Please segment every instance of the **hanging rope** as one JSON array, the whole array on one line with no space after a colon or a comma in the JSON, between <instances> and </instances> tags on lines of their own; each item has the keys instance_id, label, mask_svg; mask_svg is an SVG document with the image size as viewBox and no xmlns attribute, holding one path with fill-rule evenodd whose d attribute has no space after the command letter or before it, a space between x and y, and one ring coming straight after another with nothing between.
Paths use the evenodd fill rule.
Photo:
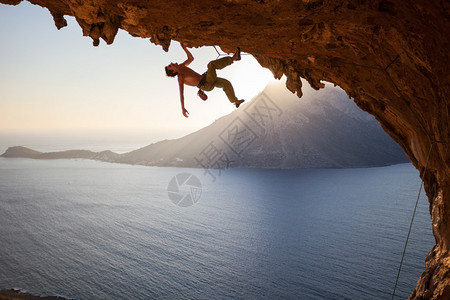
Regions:
<instances>
[{"instance_id":1,"label":"hanging rope","mask_svg":"<svg viewBox=\"0 0 450 300\"><path fill-rule=\"evenodd\" d=\"M421 183L416 201L411 220L408 232L403 251L400 264L399 266L395 284L391 300L393 300L394 299L397 286L402 266L404 258L412 227L417 207L424 181L424 178L426 174L429 158L432 151L433 146L432 142L430 148L427 158L424 171L422 178Z\"/></svg>"}]
</instances>

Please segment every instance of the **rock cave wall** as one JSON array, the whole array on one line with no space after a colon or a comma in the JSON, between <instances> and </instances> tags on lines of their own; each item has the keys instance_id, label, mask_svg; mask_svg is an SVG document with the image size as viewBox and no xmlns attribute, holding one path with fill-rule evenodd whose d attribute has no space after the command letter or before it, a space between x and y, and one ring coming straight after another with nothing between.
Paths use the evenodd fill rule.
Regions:
<instances>
[{"instance_id":1,"label":"rock cave wall","mask_svg":"<svg viewBox=\"0 0 450 300\"><path fill-rule=\"evenodd\" d=\"M423 178L430 205L430 212L436 245L426 258L425 269L410 299L450 299L450 186L449 117L450 74L449 70L450 2L446 0L379 0L375 1L363 0L218 0L214 1L200 0L193 1L173 0L28 0L32 3L48 8L58 29L67 25L64 15L74 16L83 30L83 35L92 37L94 47L102 40L111 45L119 28L128 31L132 36L147 38L167 51L172 40L180 41L191 47L219 45L226 52L234 52L236 46L253 55L263 67L269 68L277 79L286 74L288 89L301 97L301 77L305 78L314 89L323 87L321 80L332 82L343 88L359 107L375 116L385 130L404 150ZM23 0L0 0L4 4L17 5Z\"/></svg>"}]
</instances>

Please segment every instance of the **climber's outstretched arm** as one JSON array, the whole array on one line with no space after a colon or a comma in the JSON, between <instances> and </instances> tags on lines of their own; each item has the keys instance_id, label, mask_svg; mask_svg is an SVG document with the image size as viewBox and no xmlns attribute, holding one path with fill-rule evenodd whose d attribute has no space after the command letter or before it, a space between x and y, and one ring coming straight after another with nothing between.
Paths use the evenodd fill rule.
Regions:
<instances>
[{"instance_id":1,"label":"climber's outstretched arm","mask_svg":"<svg viewBox=\"0 0 450 300\"><path fill-rule=\"evenodd\" d=\"M187 119L189 113L186 109L184 103L184 76L179 74L178 76L179 90L180 96L180 100L182 111L183 117L184 115Z\"/></svg>"}]
</instances>

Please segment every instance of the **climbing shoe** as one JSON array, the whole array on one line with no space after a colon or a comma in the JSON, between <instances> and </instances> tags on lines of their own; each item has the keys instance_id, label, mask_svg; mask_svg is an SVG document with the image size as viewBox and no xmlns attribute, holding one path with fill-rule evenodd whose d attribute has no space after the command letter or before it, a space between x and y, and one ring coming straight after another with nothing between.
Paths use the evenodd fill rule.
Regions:
<instances>
[{"instance_id":1,"label":"climbing shoe","mask_svg":"<svg viewBox=\"0 0 450 300\"><path fill-rule=\"evenodd\" d=\"M237 100L234 102L236 107L236 108L240 108L238 107L246 100L241 99L243 100Z\"/></svg>"}]
</instances>

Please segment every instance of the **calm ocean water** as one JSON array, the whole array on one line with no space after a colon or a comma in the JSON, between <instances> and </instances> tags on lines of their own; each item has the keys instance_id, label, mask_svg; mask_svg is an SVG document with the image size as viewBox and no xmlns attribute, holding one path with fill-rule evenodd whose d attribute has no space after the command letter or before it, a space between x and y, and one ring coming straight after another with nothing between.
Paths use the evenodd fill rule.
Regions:
<instances>
[{"instance_id":1,"label":"calm ocean water","mask_svg":"<svg viewBox=\"0 0 450 300\"><path fill-rule=\"evenodd\" d=\"M57 294L80 299L381 299L390 299L420 181L417 171L409 164L378 168L354 169L259 170L255 169L230 169L222 171L215 181L201 170L134 166L79 160L50 160L0 159L0 289L14 287L36 294ZM407 299L424 267L424 259L434 244L426 197L421 197L397 292L397 299ZM167 187L173 177L182 172L195 174L203 185L199 202L189 207L178 207L169 200Z\"/></svg>"}]
</instances>

